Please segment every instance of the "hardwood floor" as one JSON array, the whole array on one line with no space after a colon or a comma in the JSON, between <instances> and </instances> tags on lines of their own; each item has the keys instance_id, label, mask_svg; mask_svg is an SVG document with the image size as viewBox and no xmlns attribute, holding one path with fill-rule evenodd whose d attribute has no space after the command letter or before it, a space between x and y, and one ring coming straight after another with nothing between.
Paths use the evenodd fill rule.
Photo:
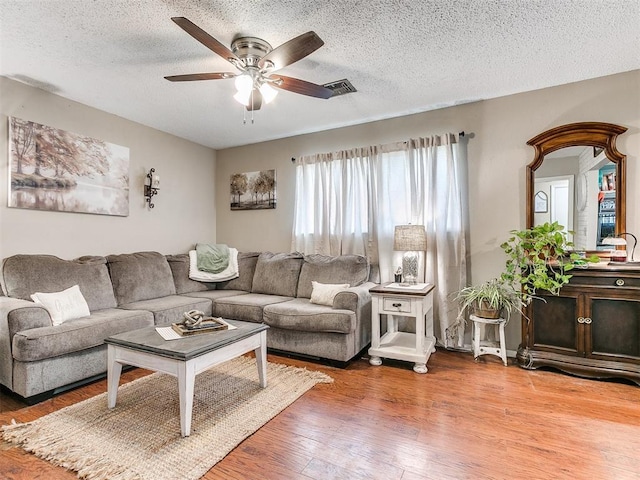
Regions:
<instances>
[{"instance_id":1,"label":"hardwood floor","mask_svg":"<svg viewBox=\"0 0 640 480\"><path fill-rule=\"evenodd\" d=\"M207 473L204 479L385 479L417 480L422 479L640 479L640 387L626 383L581 379L550 371L527 371L511 364L505 368L497 357L485 357L476 364L470 354L439 351L430 358L427 375L414 374L409 363L371 367L366 360L359 360L344 370L271 355L269 361L301 366L326 372L336 380L333 384L316 386L239 446ZM76 475L4 443L0 449L0 479L74 479ZM106 390L106 381L99 381L31 407L23 407L4 395L0 395L0 424L28 421ZM123 373L123 380L129 381L147 373L141 369Z\"/></svg>"}]
</instances>

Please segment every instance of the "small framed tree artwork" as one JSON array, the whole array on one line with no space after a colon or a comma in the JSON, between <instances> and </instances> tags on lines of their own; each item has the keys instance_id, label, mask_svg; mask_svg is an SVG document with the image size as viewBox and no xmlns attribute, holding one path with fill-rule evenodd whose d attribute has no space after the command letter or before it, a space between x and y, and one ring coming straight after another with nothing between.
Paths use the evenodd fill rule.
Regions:
<instances>
[{"instance_id":1,"label":"small framed tree artwork","mask_svg":"<svg viewBox=\"0 0 640 480\"><path fill-rule=\"evenodd\" d=\"M276 209L276 171L275 170L267 170L251 172L235 173L231 175L230 184L230 210Z\"/></svg>"}]
</instances>

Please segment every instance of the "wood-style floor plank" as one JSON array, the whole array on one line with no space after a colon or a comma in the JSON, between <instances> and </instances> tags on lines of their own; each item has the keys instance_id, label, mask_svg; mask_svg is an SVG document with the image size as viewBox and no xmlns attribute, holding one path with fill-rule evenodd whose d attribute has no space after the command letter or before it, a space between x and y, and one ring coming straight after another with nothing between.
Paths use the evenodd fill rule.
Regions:
<instances>
[{"instance_id":1,"label":"wood-style floor plank","mask_svg":"<svg viewBox=\"0 0 640 480\"><path fill-rule=\"evenodd\" d=\"M582 379L551 371L527 371L513 365L504 368L498 358L486 357L476 364L470 354L438 351L430 358L428 375L413 373L410 364L398 363L372 368L365 359L353 362L346 370L270 355L270 361L320 370L332 376L335 383L318 385L242 443L204 476L208 480L284 479L288 480L367 479L401 480L448 479L640 479L640 387L628 383ZM0 424L28 421L105 391L107 383L102 380L30 407L0 393ZM13 480L42 479L52 480L76 478L74 474L5 443L0 447L0 477ZM139 369L123 373L123 381L130 381L149 373Z\"/></svg>"}]
</instances>

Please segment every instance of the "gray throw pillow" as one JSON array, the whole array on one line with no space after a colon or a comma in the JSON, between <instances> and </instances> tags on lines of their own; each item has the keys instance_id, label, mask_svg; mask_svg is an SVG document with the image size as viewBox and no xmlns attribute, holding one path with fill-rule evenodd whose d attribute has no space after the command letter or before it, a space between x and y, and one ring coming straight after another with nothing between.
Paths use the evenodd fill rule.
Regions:
<instances>
[{"instance_id":1,"label":"gray throw pillow","mask_svg":"<svg viewBox=\"0 0 640 480\"><path fill-rule=\"evenodd\" d=\"M145 300L163 297L176 294L172 273L167 260L164 255L157 252L138 252L138 253L115 255L109 255L107 259L114 292L119 305Z\"/></svg>"},{"instance_id":2,"label":"gray throw pillow","mask_svg":"<svg viewBox=\"0 0 640 480\"><path fill-rule=\"evenodd\" d=\"M253 280L257 263L260 253L258 252L238 252L238 262L239 276L236 278L229 281L221 282L217 283L216 289L231 290L240 290L248 292L252 291Z\"/></svg>"},{"instance_id":3,"label":"gray throw pillow","mask_svg":"<svg viewBox=\"0 0 640 480\"><path fill-rule=\"evenodd\" d=\"M297 287L301 266L302 268L303 256L299 253L280 253L276 254L269 252L264 252L260 254L257 263L251 292L258 293L294 297L296 296Z\"/></svg>"},{"instance_id":4,"label":"gray throw pillow","mask_svg":"<svg viewBox=\"0 0 640 480\"><path fill-rule=\"evenodd\" d=\"M297 297L304 298L311 298L312 290L312 280L324 284L341 284L348 283L351 287L359 285L367 281L369 274L369 263L366 257L359 255L348 255L332 256L317 254L313 254L304 256L304 262L301 269L300 278L297 291Z\"/></svg>"},{"instance_id":5,"label":"gray throw pillow","mask_svg":"<svg viewBox=\"0 0 640 480\"><path fill-rule=\"evenodd\" d=\"M166 257L171 270L177 294L182 294L200 291L204 291L209 289L206 285L200 282L189 279L189 268L190 260L188 254L179 254L177 255L169 255ZM215 284L211 284L213 289Z\"/></svg>"},{"instance_id":6,"label":"gray throw pillow","mask_svg":"<svg viewBox=\"0 0 640 480\"><path fill-rule=\"evenodd\" d=\"M78 284L80 289L91 311L116 307L116 302L104 257L90 256L81 257L75 260L64 260L51 255L16 255L6 258L3 263L2 271L4 287L9 297L31 300L31 295L37 292L59 292Z\"/></svg>"}]
</instances>

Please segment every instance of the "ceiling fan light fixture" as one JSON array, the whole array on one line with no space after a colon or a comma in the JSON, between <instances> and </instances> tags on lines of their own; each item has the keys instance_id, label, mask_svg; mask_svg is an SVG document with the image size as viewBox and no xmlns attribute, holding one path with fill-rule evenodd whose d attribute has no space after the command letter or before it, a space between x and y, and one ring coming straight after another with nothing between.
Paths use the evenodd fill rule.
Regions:
<instances>
[{"instance_id":1,"label":"ceiling fan light fixture","mask_svg":"<svg viewBox=\"0 0 640 480\"><path fill-rule=\"evenodd\" d=\"M236 101L245 106L249 106L250 102L251 94L252 90L249 90L245 92L238 91L233 97Z\"/></svg>"},{"instance_id":2,"label":"ceiling fan light fixture","mask_svg":"<svg viewBox=\"0 0 640 480\"><path fill-rule=\"evenodd\" d=\"M239 75L235 77L235 86L237 90L238 94L248 97L253 88L253 79L251 75L247 73Z\"/></svg>"},{"instance_id":3,"label":"ceiling fan light fixture","mask_svg":"<svg viewBox=\"0 0 640 480\"><path fill-rule=\"evenodd\" d=\"M262 94L264 102L267 104L274 100L278 93L278 91L272 87L267 83L263 83L260 87L260 93Z\"/></svg>"}]
</instances>

